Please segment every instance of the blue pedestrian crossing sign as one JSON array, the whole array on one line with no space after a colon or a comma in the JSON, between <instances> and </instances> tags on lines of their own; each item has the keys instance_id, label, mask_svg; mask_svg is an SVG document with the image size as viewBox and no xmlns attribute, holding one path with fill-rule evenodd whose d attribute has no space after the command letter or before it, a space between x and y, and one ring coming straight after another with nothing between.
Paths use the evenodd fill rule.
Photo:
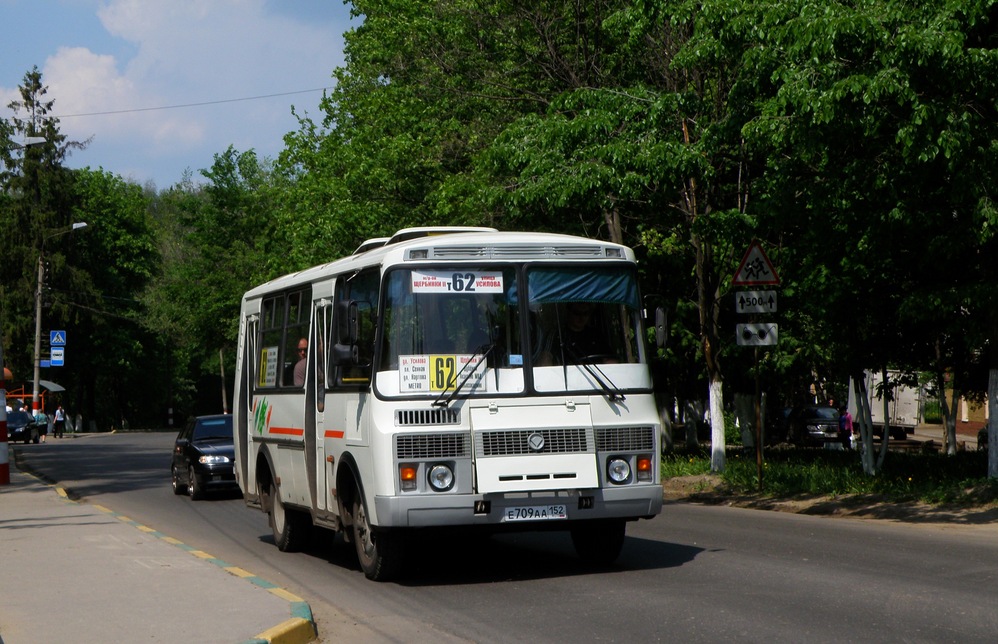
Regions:
<instances>
[{"instance_id":1,"label":"blue pedestrian crossing sign","mask_svg":"<svg viewBox=\"0 0 998 644\"><path fill-rule=\"evenodd\" d=\"M50 346L66 346L66 330L54 330L50 332Z\"/></svg>"}]
</instances>

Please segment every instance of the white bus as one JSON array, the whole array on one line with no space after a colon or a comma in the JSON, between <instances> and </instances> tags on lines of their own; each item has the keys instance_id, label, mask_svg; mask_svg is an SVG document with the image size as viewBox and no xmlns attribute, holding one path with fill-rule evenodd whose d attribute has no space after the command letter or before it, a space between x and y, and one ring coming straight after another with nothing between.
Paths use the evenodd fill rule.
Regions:
<instances>
[{"instance_id":1,"label":"white bus","mask_svg":"<svg viewBox=\"0 0 998 644\"><path fill-rule=\"evenodd\" d=\"M247 504L268 513L276 545L283 551L298 550L312 525L340 531L354 546L366 577L382 581L398 573L405 560L407 536L419 528L476 527L491 530L567 529L581 558L602 563L615 560L623 546L626 522L655 516L661 511L660 428L645 351L635 258L629 247L565 235L501 232L488 228L407 228L389 239L369 240L352 256L276 279L246 292L241 303L234 409L237 478Z\"/></svg>"}]
</instances>

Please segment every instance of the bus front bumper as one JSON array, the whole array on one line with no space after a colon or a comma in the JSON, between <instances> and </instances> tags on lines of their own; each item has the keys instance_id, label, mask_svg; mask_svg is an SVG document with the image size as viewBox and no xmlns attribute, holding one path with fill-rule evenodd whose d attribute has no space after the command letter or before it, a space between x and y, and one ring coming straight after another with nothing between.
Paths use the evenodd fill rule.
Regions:
<instances>
[{"instance_id":1,"label":"bus front bumper","mask_svg":"<svg viewBox=\"0 0 998 644\"><path fill-rule=\"evenodd\" d=\"M382 528L457 526L491 526L527 530L539 528L556 529L558 525L582 520L650 518L660 513L663 503L663 493L660 485L642 485L614 488L567 491L551 493L467 495L457 494L424 494L408 496L375 497L376 525ZM520 520L516 519L535 515L543 518ZM564 517L557 509L564 509Z\"/></svg>"}]
</instances>

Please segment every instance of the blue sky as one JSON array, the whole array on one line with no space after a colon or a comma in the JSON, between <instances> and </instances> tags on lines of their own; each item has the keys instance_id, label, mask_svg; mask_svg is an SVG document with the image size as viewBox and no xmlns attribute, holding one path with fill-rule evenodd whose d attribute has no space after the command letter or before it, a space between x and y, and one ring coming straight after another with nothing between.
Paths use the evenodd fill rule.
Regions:
<instances>
[{"instance_id":1,"label":"blue sky","mask_svg":"<svg viewBox=\"0 0 998 644\"><path fill-rule=\"evenodd\" d=\"M0 118L13 116L7 105L18 97L17 88L34 65L38 67L64 134L77 142L93 137L86 150L72 152L66 166L100 168L145 186L150 181L160 190L176 184L188 168L200 180L199 170L210 167L213 156L233 146L240 151L255 150L260 157L274 158L282 150L284 134L298 129L291 107L318 120L321 91L310 91L333 86L332 71L343 64L343 34L360 23L349 18L349 7L340 0L0 0L0 22L4 31L0 47Z\"/></svg>"}]
</instances>

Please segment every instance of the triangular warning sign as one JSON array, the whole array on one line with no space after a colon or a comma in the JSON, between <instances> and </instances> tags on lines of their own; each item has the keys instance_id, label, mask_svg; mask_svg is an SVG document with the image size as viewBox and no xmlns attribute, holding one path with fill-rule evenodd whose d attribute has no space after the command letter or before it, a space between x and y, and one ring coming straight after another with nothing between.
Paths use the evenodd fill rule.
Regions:
<instances>
[{"instance_id":1,"label":"triangular warning sign","mask_svg":"<svg viewBox=\"0 0 998 644\"><path fill-rule=\"evenodd\" d=\"M743 258L733 278L733 284L740 286L773 285L779 285L780 281L774 268L758 241L753 241Z\"/></svg>"}]
</instances>

